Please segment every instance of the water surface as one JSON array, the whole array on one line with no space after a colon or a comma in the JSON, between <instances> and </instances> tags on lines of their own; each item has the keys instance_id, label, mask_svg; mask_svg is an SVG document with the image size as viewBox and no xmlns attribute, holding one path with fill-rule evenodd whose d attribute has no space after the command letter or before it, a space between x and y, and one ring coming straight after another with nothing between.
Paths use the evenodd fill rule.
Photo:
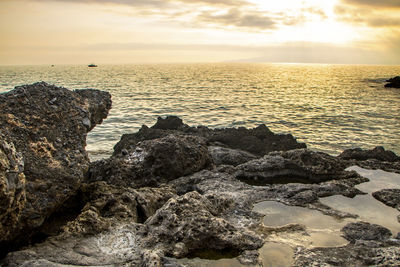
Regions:
<instances>
[{"instance_id":1,"label":"water surface","mask_svg":"<svg viewBox=\"0 0 400 267\"><path fill-rule=\"evenodd\" d=\"M190 125L204 125L212 127L254 127L263 122L273 131L280 133L291 133L301 141L306 142L310 148L335 154L352 147L372 148L377 145L381 145L400 154L400 91L396 89L384 88L385 79L400 74L400 66L381 66L274 64L163 64L161 65L101 65L96 68L89 68L85 65L55 66L0 66L0 92L9 90L19 85L42 81L73 89L93 88L109 91L113 98L113 107L107 119L89 134L87 148L93 158L104 157L111 153L113 147L123 133L132 133L137 131L142 124L153 125L158 115L179 115Z\"/></svg>"}]
</instances>

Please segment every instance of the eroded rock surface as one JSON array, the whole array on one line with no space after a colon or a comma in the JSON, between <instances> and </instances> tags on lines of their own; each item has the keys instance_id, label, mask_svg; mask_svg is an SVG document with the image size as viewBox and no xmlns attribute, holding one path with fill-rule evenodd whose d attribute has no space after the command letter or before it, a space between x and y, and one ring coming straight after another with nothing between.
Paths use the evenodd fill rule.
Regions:
<instances>
[{"instance_id":1,"label":"eroded rock surface","mask_svg":"<svg viewBox=\"0 0 400 267\"><path fill-rule=\"evenodd\" d=\"M26 200L25 195L25 186L24 163L21 154L17 152L12 142L7 141L7 137L0 132L0 223L1 221L0 230L1 241L8 240L12 237L16 227L19 223L22 210L24 209Z\"/></svg>"},{"instance_id":2,"label":"eroded rock surface","mask_svg":"<svg viewBox=\"0 0 400 267\"><path fill-rule=\"evenodd\" d=\"M372 193L372 196L376 199L380 201L388 206L398 209L400 212L400 189L385 189Z\"/></svg>"},{"instance_id":3,"label":"eroded rock surface","mask_svg":"<svg viewBox=\"0 0 400 267\"><path fill-rule=\"evenodd\" d=\"M169 135L164 137L140 142L134 147L128 150L126 149L123 154L93 163L89 172L89 181L105 181L111 184L134 187L135 188L145 186L157 186L162 183L183 176L188 175L203 169L211 167L212 161L205 143L203 139L195 136L183 135Z\"/></svg>"},{"instance_id":4,"label":"eroded rock surface","mask_svg":"<svg viewBox=\"0 0 400 267\"><path fill-rule=\"evenodd\" d=\"M0 94L0 129L14 144L17 151L22 154L24 165L26 201L21 214L17 230L13 231L13 235L8 236L0 235L0 241L6 242L17 237L20 241L26 239L30 234L30 230L40 226L48 216L60 207L65 200L75 193L80 184L89 165L89 160L85 149L87 132L106 117L111 106L111 97L109 93L96 90L88 90L72 91L41 82L30 85L20 86L11 91Z\"/></svg>"},{"instance_id":5,"label":"eroded rock surface","mask_svg":"<svg viewBox=\"0 0 400 267\"><path fill-rule=\"evenodd\" d=\"M368 240L383 241L387 239L392 235L390 230L382 226L376 224L372 224L365 222L357 222L353 223L348 223L342 230L345 238L353 243L358 240Z\"/></svg>"},{"instance_id":6,"label":"eroded rock surface","mask_svg":"<svg viewBox=\"0 0 400 267\"><path fill-rule=\"evenodd\" d=\"M400 173L400 157L390 150L385 150L382 146L378 146L371 150L364 150L359 148L344 150L338 157L347 161L347 166L357 165L363 168L372 169L379 169L384 170L390 172L395 172Z\"/></svg>"},{"instance_id":7,"label":"eroded rock surface","mask_svg":"<svg viewBox=\"0 0 400 267\"><path fill-rule=\"evenodd\" d=\"M225 220L216 216L215 208L208 199L196 192L191 192L182 196L171 199L151 217L145 222L149 229L149 234L148 243L150 247L161 249L168 255L172 255L179 258L195 252L203 250L232 251L241 252L247 250L252 250L260 248L264 242L253 232L247 231L243 229L238 229Z\"/></svg>"},{"instance_id":8,"label":"eroded rock surface","mask_svg":"<svg viewBox=\"0 0 400 267\"><path fill-rule=\"evenodd\" d=\"M237 178L255 185L263 185L267 184L296 182L305 183L316 183L329 180L335 180L346 179L360 176L354 172L345 171L346 164L337 158L321 152L316 152L306 149L298 149L281 152L272 152L262 158L250 161L246 163L239 165L235 174Z\"/></svg>"},{"instance_id":9,"label":"eroded rock surface","mask_svg":"<svg viewBox=\"0 0 400 267\"><path fill-rule=\"evenodd\" d=\"M222 144L229 148L242 150L260 156L272 151L287 150L306 147L305 143L298 143L292 135L275 134L268 129L265 125L261 125L253 129L247 129L243 127L238 128L210 129L204 126L195 127L191 127L183 123L181 119L175 116L169 116L164 119L160 117L155 125L151 127L143 126L138 133L132 134L126 134L122 136L120 142L118 142L114 148L114 155L121 154L123 149L128 149L135 146L138 142L163 137L170 134L186 134L199 136L205 139L210 146L212 143Z\"/></svg>"}]
</instances>

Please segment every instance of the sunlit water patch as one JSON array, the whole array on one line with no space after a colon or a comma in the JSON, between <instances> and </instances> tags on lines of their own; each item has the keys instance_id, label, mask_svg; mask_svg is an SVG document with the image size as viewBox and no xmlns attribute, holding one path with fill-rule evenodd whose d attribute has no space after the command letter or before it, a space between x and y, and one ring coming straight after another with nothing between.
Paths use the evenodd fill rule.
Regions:
<instances>
[{"instance_id":1,"label":"sunlit water patch","mask_svg":"<svg viewBox=\"0 0 400 267\"><path fill-rule=\"evenodd\" d=\"M356 186L359 189L367 193L366 195L358 195L353 198L349 198L339 195L322 198L321 197L320 202L337 210L358 215L360 220L375 224L378 224L389 229L396 235L400 230L400 224L398 220L400 213L398 210L394 209L375 199L371 194L372 193L384 189L400 189L400 174L386 172L381 170L368 170L357 167L348 168L356 171L361 175L370 179L370 182L363 183Z\"/></svg>"},{"instance_id":2,"label":"sunlit water patch","mask_svg":"<svg viewBox=\"0 0 400 267\"><path fill-rule=\"evenodd\" d=\"M309 247L331 247L344 245L348 243L341 235L340 231L343 226L347 224L350 220L340 220L330 216L325 215L318 211L296 206L290 206L274 201L266 201L255 204L253 210L265 215L263 221L263 225L270 227L280 227L291 224L297 224L304 225L306 229L306 233L293 232L295 233L287 233L283 232L270 236L271 240L284 242Z\"/></svg>"}]
</instances>

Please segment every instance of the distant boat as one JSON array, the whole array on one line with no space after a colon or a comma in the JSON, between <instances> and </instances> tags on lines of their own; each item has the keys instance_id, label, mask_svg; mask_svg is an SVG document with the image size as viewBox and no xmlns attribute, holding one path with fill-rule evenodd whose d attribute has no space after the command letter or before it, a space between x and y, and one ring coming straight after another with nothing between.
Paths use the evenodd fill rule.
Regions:
<instances>
[{"instance_id":1,"label":"distant boat","mask_svg":"<svg viewBox=\"0 0 400 267\"><path fill-rule=\"evenodd\" d=\"M97 67L97 65L93 64L89 64L88 67Z\"/></svg>"}]
</instances>

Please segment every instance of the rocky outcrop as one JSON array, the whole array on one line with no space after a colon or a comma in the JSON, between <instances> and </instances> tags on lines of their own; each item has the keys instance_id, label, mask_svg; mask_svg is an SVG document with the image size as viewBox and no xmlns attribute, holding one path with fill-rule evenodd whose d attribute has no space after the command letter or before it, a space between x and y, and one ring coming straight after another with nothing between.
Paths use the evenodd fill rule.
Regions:
<instances>
[{"instance_id":1,"label":"rocky outcrop","mask_svg":"<svg viewBox=\"0 0 400 267\"><path fill-rule=\"evenodd\" d=\"M280 183L282 184L291 182L310 183L318 183L324 181L346 179L353 177L358 177L357 173L345 171L346 165L340 159L321 152L315 152L305 149L297 149L288 151L276 152L272 152L262 158L250 161L241 165L237 166L235 176L239 179L248 183L256 185L260 185Z\"/></svg>"},{"instance_id":2,"label":"rocky outcrop","mask_svg":"<svg viewBox=\"0 0 400 267\"><path fill-rule=\"evenodd\" d=\"M371 150L364 150L360 148L350 149L344 150L339 156L340 158L348 160L355 159L353 160L362 161L371 159L375 159L380 161L384 161L391 162L400 161L400 157L399 157L393 152L389 150L385 150L382 146L378 146Z\"/></svg>"},{"instance_id":3,"label":"rocky outcrop","mask_svg":"<svg viewBox=\"0 0 400 267\"><path fill-rule=\"evenodd\" d=\"M348 223L342 230L344 238L348 240L353 243L358 240L368 240L383 241L391 237L391 231L386 228L376 224L372 224L365 222L357 222L353 223Z\"/></svg>"},{"instance_id":4,"label":"rocky outcrop","mask_svg":"<svg viewBox=\"0 0 400 267\"><path fill-rule=\"evenodd\" d=\"M146 241L150 247L165 251L166 255L170 255L178 258L197 253L203 250L212 250L224 252L239 253L246 250L254 250L260 248L263 242L255 233L236 228L224 219L218 218L215 209L210 201L196 192L191 192L182 196L171 199L151 217L145 222L149 229L149 237Z\"/></svg>"},{"instance_id":5,"label":"rocky outcrop","mask_svg":"<svg viewBox=\"0 0 400 267\"><path fill-rule=\"evenodd\" d=\"M346 162L347 166L357 165L363 168L372 169L379 169L384 170L390 172L395 172L400 173L400 157L390 150L385 150L382 146L378 146L371 150L364 150L360 148L350 149L343 151L338 157Z\"/></svg>"},{"instance_id":6,"label":"rocky outcrop","mask_svg":"<svg viewBox=\"0 0 400 267\"><path fill-rule=\"evenodd\" d=\"M26 200L25 195L25 186L24 163L21 154L17 152L12 142L7 141L7 137L0 132L0 223L1 221L0 230L0 236L2 240L8 240L13 236L13 232L16 231L16 227L19 223L22 210L24 209Z\"/></svg>"},{"instance_id":7,"label":"rocky outcrop","mask_svg":"<svg viewBox=\"0 0 400 267\"><path fill-rule=\"evenodd\" d=\"M396 76L396 77L391 78L387 80L387 84L385 84L385 87L394 88L400 88L400 76Z\"/></svg>"},{"instance_id":8,"label":"rocky outcrop","mask_svg":"<svg viewBox=\"0 0 400 267\"><path fill-rule=\"evenodd\" d=\"M400 212L400 189L385 189L372 193L372 196L376 199L380 201L388 206L398 209Z\"/></svg>"},{"instance_id":9,"label":"rocky outcrop","mask_svg":"<svg viewBox=\"0 0 400 267\"><path fill-rule=\"evenodd\" d=\"M42 82L30 85L20 86L9 92L0 95L0 130L14 143L16 150L22 155L24 166L26 202L20 214L19 224L11 236L0 235L0 241L5 242L17 238L21 241L29 237L31 230L38 227L71 196L75 194L89 166L89 159L85 151L86 139L86 134L106 117L111 106L111 97L109 93L93 90L71 91L67 89L54 86Z\"/></svg>"},{"instance_id":10,"label":"rocky outcrop","mask_svg":"<svg viewBox=\"0 0 400 267\"><path fill-rule=\"evenodd\" d=\"M123 150L122 154L114 156L108 159L96 162L91 165L89 173L88 181L105 181L111 184L126 186L136 188L144 186L157 186L163 183L176 178L194 173L202 169L209 168L212 164L212 160L210 156L206 145L203 139L195 136L183 135L171 135L173 134L164 137L140 142L134 147Z\"/></svg>"},{"instance_id":11,"label":"rocky outcrop","mask_svg":"<svg viewBox=\"0 0 400 267\"><path fill-rule=\"evenodd\" d=\"M265 125L261 125L253 129L247 129L243 127L239 128L211 129L203 126L195 127L191 127L183 123L181 119L175 116L169 116L164 119L159 116L157 123L150 128L144 125L136 134L124 134L114 148L114 156L122 153L123 149L128 149L135 146L138 142L163 137L170 134L185 134L199 136L205 139L209 145L216 144L220 146L222 145L232 149L238 149L249 152L258 156L261 156L269 152L274 151L287 150L306 147L305 143L298 143L292 135L275 134L268 129Z\"/></svg>"}]
</instances>

